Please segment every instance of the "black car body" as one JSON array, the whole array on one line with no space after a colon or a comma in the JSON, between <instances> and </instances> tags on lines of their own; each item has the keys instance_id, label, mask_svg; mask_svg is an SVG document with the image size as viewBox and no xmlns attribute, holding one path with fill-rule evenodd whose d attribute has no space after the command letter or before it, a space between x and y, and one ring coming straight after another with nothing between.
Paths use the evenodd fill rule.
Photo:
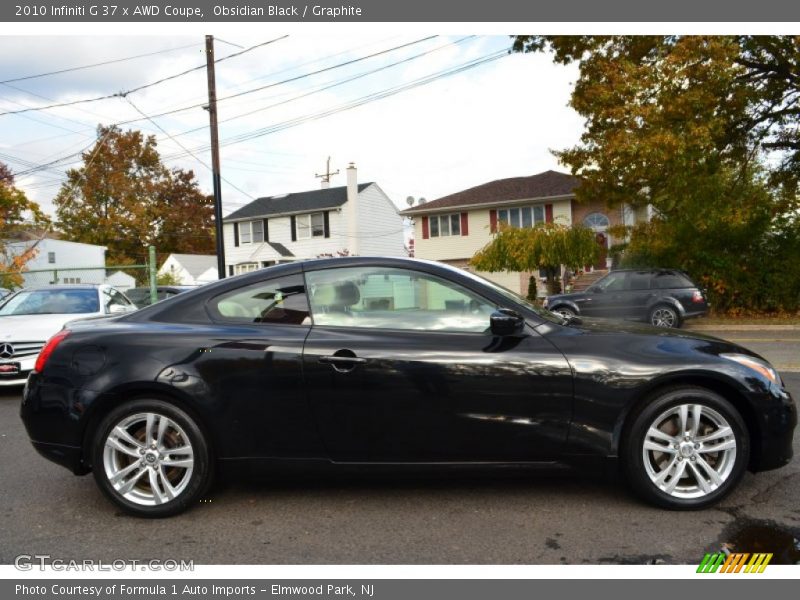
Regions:
<instances>
[{"instance_id":1,"label":"black car body","mask_svg":"<svg viewBox=\"0 0 800 600\"><path fill-rule=\"evenodd\" d=\"M671 269L623 269L612 271L584 291L550 296L545 299L545 307L564 316L582 316L643 321L662 327L679 327L684 320L706 314L709 308L705 294L685 273Z\"/></svg>"},{"instance_id":2,"label":"black car body","mask_svg":"<svg viewBox=\"0 0 800 600\"><path fill-rule=\"evenodd\" d=\"M650 471L696 459L719 443L734 445L724 453L725 481L694 498L688 491L677 497L647 489L647 479L633 484L650 500L668 507L694 508L714 502L727 493L746 467L756 471L779 467L791 460L795 405L775 372L763 359L741 347L710 337L630 324L571 323L469 273L439 263L387 258L340 258L281 265L214 283L128 315L98 323L77 323L56 343L48 344L47 357L28 380L20 412L34 446L43 455L80 475L93 469L101 488L126 511L157 516L172 514L192 504L208 483L214 470L235 464L414 465L515 464L548 465L620 458L632 479L642 479L641 444L663 443L646 437L653 418L675 445L658 452ZM158 476L172 477L161 499L148 494L148 485L159 487ZM123 471L140 477L129 490ZM687 439L675 437L679 420ZM191 457L179 454L191 446Z\"/></svg>"}]
</instances>

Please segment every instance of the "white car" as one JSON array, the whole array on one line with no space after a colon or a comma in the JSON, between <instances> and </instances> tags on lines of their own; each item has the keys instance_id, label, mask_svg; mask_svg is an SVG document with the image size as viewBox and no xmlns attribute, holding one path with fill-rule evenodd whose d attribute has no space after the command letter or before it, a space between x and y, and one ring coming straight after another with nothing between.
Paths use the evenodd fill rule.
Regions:
<instances>
[{"instance_id":1,"label":"white car","mask_svg":"<svg viewBox=\"0 0 800 600\"><path fill-rule=\"evenodd\" d=\"M108 285L54 285L20 290L3 299L0 309L0 386L22 385L26 382L28 374L34 367L38 355L47 340L63 328L66 323L78 319L126 313L136 310L136 306L119 291Z\"/></svg>"}]
</instances>

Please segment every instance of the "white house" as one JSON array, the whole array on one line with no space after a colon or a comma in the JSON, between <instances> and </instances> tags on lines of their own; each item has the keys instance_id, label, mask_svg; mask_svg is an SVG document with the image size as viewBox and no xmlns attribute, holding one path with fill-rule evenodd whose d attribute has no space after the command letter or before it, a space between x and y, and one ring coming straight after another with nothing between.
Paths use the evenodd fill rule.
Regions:
<instances>
[{"instance_id":1,"label":"white house","mask_svg":"<svg viewBox=\"0 0 800 600\"><path fill-rule=\"evenodd\" d=\"M12 255L20 255L32 246L36 247L36 255L26 263L23 274L24 286L71 283L104 283L106 275L105 266L106 247L96 245L49 238L6 242L6 252Z\"/></svg>"},{"instance_id":2,"label":"white house","mask_svg":"<svg viewBox=\"0 0 800 600\"><path fill-rule=\"evenodd\" d=\"M351 163L347 170L347 186L329 187L324 183L321 189L256 199L224 219L224 241L227 275L235 275L278 263L327 256L351 255L372 256L406 256L403 235L403 220L394 204L375 182L358 184L356 167Z\"/></svg>"},{"instance_id":3,"label":"white house","mask_svg":"<svg viewBox=\"0 0 800 600\"><path fill-rule=\"evenodd\" d=\"M170 274L176 278L181 285L200 285L218 280L217 263L217 259L215 255L205 255L183 254L172 253L166 260L158 270L158 275Z\"/></svg>"},{"instance_id":4,"label":"white house","mask_svg":"<svg viewBox=\"0 0 800 600\"><path fill-rule=\"evenodd\" d=\"M106 277L105 283L109 284L119 291L125 292L130 289L136 287L136 281L134 277L124 272L118 270Z\"/></svg>"}]
</instances>

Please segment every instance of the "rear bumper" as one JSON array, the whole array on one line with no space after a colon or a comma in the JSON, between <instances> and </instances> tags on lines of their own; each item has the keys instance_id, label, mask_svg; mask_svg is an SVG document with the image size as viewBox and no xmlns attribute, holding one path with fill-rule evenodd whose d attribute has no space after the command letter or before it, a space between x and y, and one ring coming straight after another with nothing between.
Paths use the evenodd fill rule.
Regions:
<instances>
[{"instance_id":1,"label":"rear bumper","mask_svg":"<svg viewBox=\"0 0 800 600\"><path fill-rule=\"evenodd\" d=\"M90 471L83 463L81 459L81 448L66 445L45 443L31 440L34 449L42 456L53 462L65 467L76 475L84 475Z\"/></svg>"}]
</instances>

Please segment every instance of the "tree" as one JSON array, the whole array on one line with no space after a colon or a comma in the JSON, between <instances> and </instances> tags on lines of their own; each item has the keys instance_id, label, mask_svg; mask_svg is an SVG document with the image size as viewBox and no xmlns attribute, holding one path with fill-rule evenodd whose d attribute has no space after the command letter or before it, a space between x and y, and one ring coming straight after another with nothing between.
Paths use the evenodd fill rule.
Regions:
<instances>
[{"instance_id":1,"label":"tree","mask_svg":"<svg viewBox=\"0 0 800 600\"><path fill-rule=\"evenodd\" d=\"M579 201L603 199L610 205L653 206L656 219L622 234L630 236L623 263L681 267L709 286L713 304L719 308L793 309L800 302L789 277L768 280L773 292L751 293L765 286L764 272L794 272L791 267L800 261L791 239L797 234L798 186L800 179L800 145L795 134L800 123L800 37L762 36L515 36L514 51L552 51L556 63L578 63L579 73L570 105L587 120L579 145L555 153L583 183L576 192ZM773 254L767 257L761 253L768 247Z\"/></svg>"},{"instance_id":2,"label":"tree","mask_svg":"<svg viewBox=\"0 0 800 600\"><path fill-rule=\"evenodd\" d=\"M24 251L12 251L7 247L6 242L13 239L22 239L20 234L35 232L42 236L49 224L49 219L41 210L38 204L28 199L22 191L15 187L13 174L6 164L0 163L0 274L0 287L14 287L22 284L22 278L19 274L29 260L35 257L37 250L38 240L32 239Z\"/></svg>"},{"instance_id":3,"label":"tree","mask_svg":"<svg viewBox=\"0 0 800 600\"><path fill-rule=\"evenodd\" d=\"M201 253L210 254L214 252L213 222L213 199L201 193L192 171L165 168L158 153L155 136L145 136L139 131L123 131L116 126L107 127L99 126L97 132L98 141L93 148L83 154L83 167L67 171L67 178L54 201L60 230L71 240L101 245L108 247L107 262L116 265L141 263L148 245L153 245L162 253Z\"/></svg>"},{"instance_id":4,"label":"tree","mask_svg":"<svg viewBox=\"0 0 800 600\"><path fill-rule=\"evenodd\" d=\"M489 272L505 271L510 272L529 272L544 269L546 273L548 294L557 293L558 275L562 264L577 271L583 265L593 263L598 257L598 248L593 230L580 225L570 226L553 223L544 223L532 228L515 228L505 226L495 235L494 239L472 257L470 264L476 269Z\"/></svg>"}]
</instances>

